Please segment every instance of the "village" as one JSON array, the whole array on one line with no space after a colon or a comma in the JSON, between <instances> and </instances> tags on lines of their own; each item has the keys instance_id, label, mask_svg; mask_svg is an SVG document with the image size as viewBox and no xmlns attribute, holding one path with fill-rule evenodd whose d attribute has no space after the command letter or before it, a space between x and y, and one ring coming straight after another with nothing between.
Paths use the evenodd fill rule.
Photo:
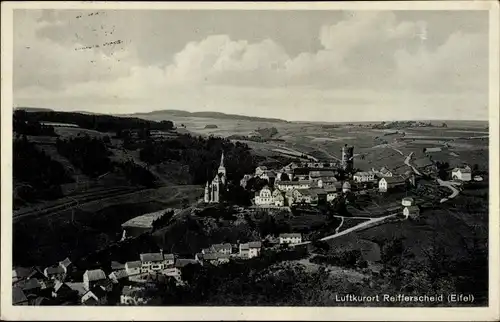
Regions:
<instances>
[{"instance_id":1,"label":"village","mask_svg":"<svg viewBox=\"0 0 500 322\"><path fill-rule=\"evenodd\" d=\"M259 256L265 244L271 250L279 251L281 249L308 244L314 241L304 239L300 232L281 233L275 238L268 238L240 243L228 243L214 244L209 247L201 249L190 258L162 251L142 254L135 260L120 263L115 261L111 262L111 267L87 269L80 280L73 274L77 269L68 257L55 265L41 269L36 267L28 268L14 268L13 273L13 305L140 305L147 304L148 300L144 294L145 289L160 276L173 279L177 285L184 285L182 270L188 265L222 265L232 260L248 260ZM431 176L435 171L432 163L419 161L409 164L410 155L406 160L410 170L400 173L384 167L378 171L374 169L363 171L354 168L354 147L345 145L341 150L342 156L340 162L293 162L280 169L270 169L264 166L258 166L253 174L247 174L240 180L240 186L245 189L250 180L260 180L265 182L262 188L255 192L250 209L257 210L291 209L289 207L318 207L322 205L330 205L341 199L348 203L352 196L360 196L372 194L387 195L396 190L415 185L424 172ZM368 218L370 221L359 224L339 233L339 225L333 235L324 237L320 240L327 240L395 215L405 219L418 219L421 205L416 197L407 195L375 216L373 211ZM222 152L219 166L213 180L206 183L203 199L198 203L198 207L224 203L223 192L227 190L227 175ZM126 233L131 227L143 229L139 234L146 232L151 228L154 222L161 219L167 211L160 211L136 217L124 223L122 241L127 240L130 236ZM451 181L444 181L456 196L461 183L482 180L480 176L473 176L471 168L465 165L451 170ZM177 209L171 211L171 216L175 216L181 211ZM345 217L337 216L342 219L341 226Z\"/></svg>"}]
</instances>

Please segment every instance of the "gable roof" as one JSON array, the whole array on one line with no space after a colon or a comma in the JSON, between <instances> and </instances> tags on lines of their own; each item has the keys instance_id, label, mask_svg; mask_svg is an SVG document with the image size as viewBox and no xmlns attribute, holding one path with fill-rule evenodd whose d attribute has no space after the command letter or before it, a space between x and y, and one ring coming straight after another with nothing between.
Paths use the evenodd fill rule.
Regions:
<instances>
[{"instance_id":1,"label":"gable roof","mask_svg":"<svg viewBox=\"0 0 500 322\"><path fill-rule=\"evenodd\" d=\"M128 277L128 274L126 270L124 269L120 270L118 270L113 272L108 276L111 278L116 278L117 280L120 279Z\"/></svg>"},{"instance_id":2,"label":"gable roof","mask_svg":"<svg viewBox=\"0 0 500 322\"><path fill-rule=\"evenodd\" d=\"M17 279L28 277L32 271L30 268L20 267L15 267L12 272L13 276L11 277L15 278L19 278Z\"/></svg>"},{"instance_id":3,"label":"gable roof","mask_svg":"<svg viewBox=\"0 0 500 322\"><path fill-rule=\"evenodd\" d=\"M56 293L60 291L62 292L67 291L73 291L73 289L65 283L58 281L57 281L54 286L54 290Z\"/></svg>"},{"instance_id":4,"label":"gable roof","mask_svg":"<svg viewBox=\"0 0 500 322\"><path fill-rule=\"evenodd\" d=\"M101 298L105 296L106 296L106 292L104 288L101 286L94 286L88 291L91 292L98 298Z\"/></svg>"},{"instance_id":5,"label":"gable roof","mask_svg":"<svg viewBox=\"0 0 500 322\"><path fill-rule=\"evenodd\" d=\"M22 289L18 287L13 287L12 292L12 303L13 305L21 303L28 301L28 300L24 293Z\"/></svg>"},{"instance_id":6,"label":"gable roof","mask_svg":"<svg viewBox=\"0 0 500 322\"><path fill-rule=\"evenodd\" d=\"M59 262L60 266L68 268L66 267L69 267L72 263L71 261L67 256L63 261Z\"/></svg>"},{"instance_id":7,"label":"gable roof","mask_svg":"<svg viewBox=\"0 0 500 322\"><path fill-rule=\"evenodd\" d=\"M223 243L225 244L216 244L212 245L212 247L215 251L226 250L232 250L232 245L228 243Z\"/></svg>"},{"instance_id":8,"label":"gable roof","mask_svg":"<svg viewBox=\"0 0 500 322\"><path fill-rule=\"evenodd\" d=\"M41 285L37 278L32 278L30 279L21 281L16 285L19 287L24 291L29 291L37 288L41 288Z\"/></svg>"},{"instance_id":9,"label":"gable roof","mask_svg":"<svg viewBox=\"0 0 500 322\"><path fill-rule=\"evenodd\" d=\"M46 270L47 275L59 274L63 274L65 273L64 269L60 266L50 266L52 267L47 267Z\"/></svg>"},{"instance_id":10,"label":"gable roof","mask_svg":"<svg viewBox=\"0 0 500 322\"><path fill-rule=\"evenodd\" d=\"M253 241L248 243L250 248L260 248L262 247L262 243L259 241Z\"/></svg>"},{"instance_id":11,"label":"gable roof","mask_svg":"<svg viewBox=\"0 0 500 322\"><path fill-rule=\"evenodd\" d=\"M140 258L141 262L154 262L163 261L163 255L160 253L143 253L145 254L140 254Z\"/></svg>"},{"instance_id":12,"label":"gable roof","mask_svg":"<svg viewBox=\"0 0 500 322\"><path fill-rule=\"evenodd\" d=\"M313 170L315 171L310 171L309 174L312 177L334 177L335 175L333 171L329 170Z\"/></svg>"},{"instance_id":13,"label":"gable roof","mask_svg":"<svg viewBox=\"0 0 500 322\"><path fill-rule=\"evenodd\" d=\"M281 238L300 238L302 237L300 233L283 233L278 236Z\"/></svg>"},{"instance_id":14,"label":"gable roof","mask_svg":"<svg viewBox=\"0 0 500 322\"><path fill-rule=\"evenodd\" d=\"M463 173L471 173L471 169L466 167L456 167L458 168L454 168L452 171L452 172L456 172L459 171Z\"/></svg>"},{"instance_id":15,"label":"gable roof","mask_svg":"<svg viewBox=\"0 0 500 322\"><path fill-rule=\"evenodd\" d=\"M141 261L129 261L131 262L126 262L125 267L130 269L131 268L138 268L142 266L142 265Z\"/></svg>"},{"instance_id":16,"label":"gable roof","mask_svg":"<svg viewBox=\"0 0 500 322\"><path fill-rule=\"evenodd\" d=\"M95 281L102 280L106 279L106 276L103 270L101 269L96 269L94 270L87 270L84 274L84 276L87 276L88 280L91 281Z\"/></svg>"},{"instance_id":17,"label":"gable roof","mask_svg":"<svg viewBox=\"0 0 500 322\"><path fill-rule=\"evenodd\" d=\"M412 205L414 206L409 206L404 208L409 209L407 210L411 213L419 212L420 210L418 206Z\"/></svg>"}]
</instances>

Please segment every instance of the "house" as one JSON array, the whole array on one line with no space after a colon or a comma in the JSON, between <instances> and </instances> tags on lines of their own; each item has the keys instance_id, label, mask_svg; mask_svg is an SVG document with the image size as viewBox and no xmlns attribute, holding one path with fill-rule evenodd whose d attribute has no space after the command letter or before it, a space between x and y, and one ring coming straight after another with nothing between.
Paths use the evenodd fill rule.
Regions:
<instances>
[{"instance_id":1,"label":"house","mask_svg":"<svg viewBox=\"0 0 500 322\"><path fill-rule=\"evenodd\" d=\"M42 288L42 286L38 279L34 278L30 279L27 279L19 281L16 285L17 287L21 288L25 295L30 296L28 295L34 294L38 294Z\"/></svg>"},{"instance_id":2,"label":"house","mask_svg":"<svg viewBox=\"0 0 500 322\"><path fill-rule=\"evenodd\" d=\"M230 256L229 254L219 253L210 253L206 254L203 254L203 260L204 262L208 262L214 265L217 265L229 262L230 258ZM196 263L198 263L197 260Z\"/></svg>"},{"instance_id":3,"label":"house","mask_svg":"<svg viewBox=\"0 0 500 322\"><path fill-rule=\"evenodd\" d=\"M12 270L12 283L14 283L18 281L26 278L31 274L32 270L31 268L18 267Z\"/></svg>"},{"instance_id":4,"label":"house","mask_svg":"<svg viewBox=\"0 0 500 322\"><path fill-rule=\"evenodd\" d=\"M47 278L57 280L63 280L65 276L65 269L60 266L52 266L44 269L44 274Z\"/></svg>"},{"instance_id":5,"label":"house","mask_svg":"<svg viewBox=\"0 0 500 322\"><path fill-rule=\"evenodd\" d=\"M317 180L317 184L318 188L325 188L323 189L330 188L336 188L337 179L329 179L331 180L321 179L321 178Z\"/></svg>"},{"instance_id":6,"label":"house","mask_svg":"<svg viewBox=\"0 0 500 322\"><path fill-rule=\"evenodd\" d=\"M374 180L375 179L375 175L373 172L369 171L367 172L356 172L353 176L353 180L356 182L369 182Z\"/></svg>"},{"instance_id":7,"label":"house","mask_svg":"<svg viewBox=\"0 0 500 322\"><path fill-rule=\"evenodd\" d=\"M300 189L309 189L311 186L311 181L309 180L299 180L297 181L280 181L275 184L278 189L282 191L288 191Z\"/></svg>"},{"instance_id":8,"label":"house","mask_svg":"<svg viewBox=\"0 0 500 322\"><path fill-rule=\"evenodd\" d=\"M334 172L330 170L315 170L309 172L309 179L311 180L315 179L332 180L336 180Z\"/></svg>"},{"instance_id":9,"label":"house","mask_svg":"<svg viewBox=\"0 0 500 322\"><path fill-rule=\"evenodd\" d=\"M107 302L107 294L104 287L100 286L94 286L83 295L81 299L81 303L85 305L105 305Z\"/></svg>"},{"instance_id":10,"label":"house","mask_svg":"<svg viewBox=\"0 0 500 322\"><path fill-rule=\"evenodd\" d=\"M213 251L214 252L224 254L231 254L232 252L232 245L228 243L224 243L226 244L215 244L211 246L211 248Z\"/></svg>"},{"instance_id":11,"label":"house","mask_svg":"<svg viewBox=\"0 0 500 322\"><path fill-rule=\"evenodd\" d=\"M414 199L410 197L404 197L402 200L402 205L405 207L413 206L414 204Z\"/></svg>"},{"instance_id":12,"label":"house","mask_svg":"<svg viewBox=\"0 0 500 322\"><path fill-rule=\"evenodd\" d=\"M177 272L178 275L181 276L181 269L187 266L188 265L198 265L201 263L195 259L178 259L175 261L174 268ZM223 254L219 254L217 255L224 256L224 254ZM203 255L203 257L207 256L208 255Z\"/></svg>"},{"instance_id":13,"label":"house","mask_svg":"<svg viewBox=\"0 0 500 322\"><path fill-rule=\"evenodd\" d=\"M169 266L173 265L175 260L172 254L168 255L165 257L162 252L157 253L148 253L140 254L141 268L141 272L152 272L161 270Z\"/></svg>"},{"instance_id":14,"label":"house","mask_svg":"<svg viewBox=\"0 0 500 322\"><path fill-rule=\"evenodd\" d=\"M408 206L403 209L403 214L405 217L406 218L416 219L418 218L420 214L420 210L418 206Z\"/></svg>"},{"instance_id":15,"label":"house","mask_svg":"<svg viewBox=\"0 0 500 322\"><path fill-rule=\"evenodd\" d=\"M282 244L297 244L302 242L302 237L300 233L285 233L279 235L279 243Z\"/></svg>"},{"instance_id":16,"label":"house","mask_svg":"<svg viewBox=\"0 0 500 322\"><path fill-rule=\"evenodd\" d=\"M351 184L347 181L345 181L342 185L342 191L343 193L347 193L351 191Z\"/></svg>"},{"instance_id":17,"label":"house","mask_svg":"<svg viewBox=\"0 0 500 322\"><path fill-rule=\"evenodd\" d=\"M317 203L318 201L318 195L315 191L311 190L294 190L292 194L293 196L293 202L294 204L301 203L310 204Z\"/></svg>"},{"instance_id":18,"label":"house","mask_svg":"<svg viewBox=\"0 0 500 322\"><path fill-rule=\"evenodd\" d=\"M127 280L128 278L128 274L126 270L124 269L120 270L116 270L109 274L109 278L113 283L117 283L121 281L122 280Z\"/></svg>"},{"instance_id":19,"label":"house","mask_svg":"<svg viewBox=\"0 0 500 322\"><path fill-rule=\"evenodd\" d=\"M266 180L269 182L276 179L276 174L272 171L264 171L264 172L260 177L261 179Z\"/></svg>"},{"instance_id":20,"label":"house","mask_svg":"<svg viewBox=\"0 0 500 322\"><path fill-rule=\"evenodd\" d=\"M452 171L452 179L455 180L466 181L470 181L472 180L471 175L471 171L470 167L466 166L467 167L459 168L454 168Z\"/></svg>"},{"instance_id":21,"label":"house","mask_svg":"<svg viewBox=\"0 0 500 322\"><path fill-rule=\"evenodd\" d=\"M379 181L379 191L381 192L385 192L389 190L390 189L398 187L403 186L406 184L406 180L404 178L400 177L384 177L386 178L381 178Z\"/></svg>"},{"instance_id":22,"label":"house","mask_svg":"<svg viewBox=\"0 0 500 322\"><path fill-rule=\"evenodd\" d=\"M332 188L327 188L328 189L325 189L326 196L326 200L327 202L331 202L334 201L337 197L338 196L337 191L335 188L331 189Z\"/></svg>"},{"instance_id":23,"label":"house","mask_svg":"<svg viewBox=\"0 0 500 322\"><path fill-rule=\"evenodd\" d=\"M242 258L248 258L248 259L259 256L260 254L261 249L262 245L260 241L255 241L257 242L252 242L240 244L239 247L239 256Z\"/></svg>"},{"instance_id":24,"label":"house","mask_svg":"<svg viewBox=\"0 0 500 322\"><path fill-rule=\"evenodd\" d=\"M125 305L139 305L144 304L146 303L146 299L142 296L144 289L142 288L130 286L125 286L122 290L122 292L120 296L120 304Z\"/></svg>"},{"instance_id":25,"label":"house","mask_svg":"<svg viewBox=\"0 0 500 322\"><path fill-rule=\"evenodd\" d=\"M136 275L141 273L141 269L142 265L141 261L131 261L125 263L125 269L128 275L131 276Z\"/></svg>"},{"instance_id":26,"label":"house","mask_svg":"<svg viewBox=\"0 0 500 322\"><path fill-rule=\"evenodd\" d=\"M255 176L259 177L263 174L264 174L265 171L267 171L267 167L265 166L258 166L255 170Z\"/></svg>"},{"instance_id":27,"label":"house","mask_svg":"<svg viewBox=\"0 0 500 322\"><path fill-rule=\"evenodd\" d=\"M274 189L272 196L274 200L274 206L281 207L283 207L285 204L285 199L282 192L280 190L276 189L275 191Z\"/></svg>"},{"instance_id":28,"label":"house","mask_svg":"<svg viewBox=\"0 0 500 322\"><path fill-rule=\"evenodd\" d=\"M52 296L53 298L64 299L69 299L73 297L77 298L78 292L74 290L69 286L65 283L57 280L52 291Z\"/></svg>"},{"instance_id":29,"label":"house","mask_svg":"<svg viewBox=\"0 0 500 322\"><path fill-rule=\"evenodd\" d=\"M82 297L87 291L85 288L84 283L82 282L67 282L66 285L72 289L70 290L72 290L77 293L79 297Z\"/></svg>"},{"instance_id":30,"label":"house","mask_svg":"<svg viewBox=\"0 0 500 322\"><path fill-rule=\"evenodd\" d=\"M474 177L474 181L478 181L477 182L483 181L483 180L482 176L477 175L475 176Z\"/></svg>"},{"instance_id":31,"label":"house","mask_svg":"<svg viewBox=\"0 0 500 322\"><path fill-rule=\"evenodd\" d=\"M64 260L59 262L59 266L63 269L65 274L67 274L69 270L72 265L72 263L71 261L67 256Z\"/></svg>"},{"instance_id":32,"label":"house","mask_svg":"<svg viewBox=\"0 0 500 322\"><path fill-rule=\"evenodd\" d=\"M15 286L15 287L12 288L12 305L28 305L28 299L21 288Z\"/></svg>"},{"instance_id":33,"label":"house","mask_svg":"<svg viewBox=\"0 0 500 322\"><path fill-rule=\"evenodd\" d=\"M120 270L125 269L125 264L115 261L112 261L111 263L111 267L112 271L116 271Z\"/></svg>"},{"instance_id":34,"label":"house","mask_svg":"<svg viewBox=\"0 0 500 322\"><path fill-rule=\"evenodd\" d=\"M269 205L274 204L274 198L272 197L272 193L269 187L268 186L264 186L256 195L254 199L256 205Z\"/></svg>"},{"instance_id":35,"label":"house","mask_svg":"<svg viewBox=\"0 0 500 322\"><path fill-rule=\"evenodd\" d=\"M372 167L372 172L374 172L378 175L377 176L381 178L386 177L391 177L395 174L386 167L383 167L379 170L381 171L375 171Z\"/></svg>"},{"instance_id":36,"label":"house","mask_svg":"<svg viewBox=\"0 0 500 322\"><path fill-rule=\"evenodd\" d=\"M101 283L106 280L106 276L103 270L99 269L95 269L95 270L86 270L83 276L83 280L84 286L86 290L90 290L92 287L98 283Z\"/></svg>"}]
</instances>

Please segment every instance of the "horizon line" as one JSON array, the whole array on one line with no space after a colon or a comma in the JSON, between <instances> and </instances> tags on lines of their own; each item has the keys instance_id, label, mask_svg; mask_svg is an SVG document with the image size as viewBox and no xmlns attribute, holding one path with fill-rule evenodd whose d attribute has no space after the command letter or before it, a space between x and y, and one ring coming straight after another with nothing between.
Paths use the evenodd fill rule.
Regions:
<instances>
[{"instance_id":1,"label":"horizon line","mask_svg":"<svg viewBox=\"0 0 500 322\"><path fill-rule=\"evenodd\" d=\"M489 123L490 119L441 119L437 118L407 119L396 119L374 120L357 120L335 121L323 121L301 120L289 120L277 117L270 117L229 113L210 110L195 111L195 112L179 109L172 109L154 110L146 112L115 113L108 113L98 112L100 113L84 110L77 110L73 111L39 107L29 106L27 107L19 106L13 108L13 111L17 109L44 109L48 111L71 113L84 113L100 115L107 115L121 117L132 117L136 114L148 114L160 112L177 111L191 113L217 113L225 115L267 119L272 119L289 123L317 123L322 124L335 123L339 124L346 123L372 123L393 122L416 121L425 121L429 122L436 121L450 121L454 122L458 121L473 122L485 122Z\"/></svg>"}]
</instances>

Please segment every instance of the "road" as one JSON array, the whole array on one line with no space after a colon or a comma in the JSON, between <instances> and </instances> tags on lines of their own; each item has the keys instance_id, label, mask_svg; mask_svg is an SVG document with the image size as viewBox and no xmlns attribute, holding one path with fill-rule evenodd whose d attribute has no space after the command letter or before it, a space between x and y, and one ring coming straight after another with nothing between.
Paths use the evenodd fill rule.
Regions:
<instances>
[{"instance_id":1,"label":"road","mask_svg":"<svg viewBox=\"0 0 500 322\"><path fill-rule=\"evenodd\" d=\"M382 217L376 218L370 218L368 217L363 219L369 219L368 221L361 223L360 224L345 230L341 232L337 232L334 234L318 239L321 241L325 241L337 238L352 232L366 227L372 224L383 221L387 219L395 216L399 214L400 213L395 213L390 215ZM304 245L310 244L312 241L305 241L305 242L294 244L288 245L291 247L299 246Z\"/></svg>"},{"instance_id":2,"label":"road","mask_svg":"<svg viewBox=\"0 0 500 322\"><path fill-rule=\"evenodd\" d=\"M419 170L415 168L410 162L411 158L412 158L413 152L412 152L405 158L404 163L411 168L412 168L415 173L416 174L422 176L422 173L418 171Z\"/></svg>"},{"instance_id":3,"label":"road","mask_svg":"<svg viewBox=\"0 0 500 322\"><path fill-rule=\"evenodd\" d=\"M443 203L449 200L454 198L459 194L459 190L455 188L456 183L449 181L444 181L438 178L437 177L437 182L442 186L449 188L452 192L452 194L445 198L440 199L440 203Z\"/></svg>"}]
</instances>

